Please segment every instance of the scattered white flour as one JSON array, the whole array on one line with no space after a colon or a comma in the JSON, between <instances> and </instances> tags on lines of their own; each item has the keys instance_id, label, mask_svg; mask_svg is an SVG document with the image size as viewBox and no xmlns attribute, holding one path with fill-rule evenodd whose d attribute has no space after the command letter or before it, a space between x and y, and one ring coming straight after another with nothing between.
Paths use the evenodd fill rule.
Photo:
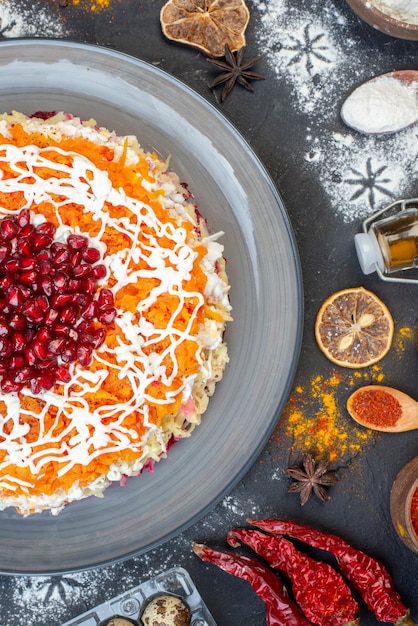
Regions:
<instances>
[{"instance_id":1,"label":"scattered white flour","mask_svg":"<svg viewBox=\"0 0 418 626\"><path fill-rule=\"evenodd\" d=\"M333 210L346 222L359 221L398 198L416 196L416 182L418 171L418 131L416 126L388 136L365 136L350 129L341 122L340 107L347 97L357 86L374 76L360 76L356 41L337 5L330 0L312 0L310 12L291 0L254 0L254 7L259 13L259 26L256 33L260 50L278 77L278 99L281 85L290 86L296 114L306 121L306 142L303 154L295 154L295 159L299 159L301 176L305 168L310 170L323 187ZM375 62L379 63L379 52L375 52ZM324 126L331 130L324 134ZM364 64L359 66L364 72Z\"/></svg>"},{"instance_id":2,"label":"scattered white flour","mask_svg":"<svg viewBox=\"0 0 418 626\"><path fill-rule=\"evenodd\" d=\"M47 9L41 7L35 2L32 7L24 7L22 3L15 0L2 0L0 3L0 35L5 38L30 37L61 37L69 35L62 22Z\"/></svg>"},{"instance_id":3,"label":"scattered white flour","mask_svg":"<svg viewBox=\"0 0 418 626\"><path fill-rule=\"evenodd\" d=\"M10 582L10 590L2 593L9 596L10 614L7 614L0 603L0 625L5 626L9 623L27 623L29 615L31 626L56 626L70 619L69 608L73 611L73 618L118 595L173 567L181 565L179 554L190 554L190 558L194 558L191 549L191 541L180 535L176 540L175 546L169 543L139 557L102 568L82 572L65 574L61 576L26 576L3 579ZM158 562L158 569L150 565L154 562Z\"/></svg>"},{"instance_id":4,"label":"scattered white flour","mask_svg":"<svg viewBox=\"0 0 418 626\"><path fill-rule=\"evenodd\" d=\"M354 90L343 104L341 111L342 118L348 126L365 133L382 133L400 130L418 121L418 82L410 84L399 80L391 76L384 75L375 80L369 81Z\"/></svg>"},{"instance_id":5,"label":"scattered white flour","mask_svg":"<svg viewBox=\"0 0 418 626\"><path fill-rule=\"evenodd\" d=\"M371 0L372 5L385 14L397 20L412 24L418 25L418 5L417 0Z\"/></svg>"}]
</instances>

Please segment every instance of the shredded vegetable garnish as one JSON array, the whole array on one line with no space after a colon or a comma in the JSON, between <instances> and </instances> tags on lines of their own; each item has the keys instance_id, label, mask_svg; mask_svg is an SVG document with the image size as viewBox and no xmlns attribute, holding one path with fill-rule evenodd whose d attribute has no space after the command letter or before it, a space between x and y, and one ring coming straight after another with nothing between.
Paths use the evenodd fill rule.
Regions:
<instances>
[{"instance_id":1,"label":"shredded vegetable garnish","mask_svg":"<svg viewBox=\"0 0 418 626\"><path fill-rule=\"evenodd\" d=\"M99 283L112 291L117 315L107 327L105 342L94 353L88 368L76 361L69 364L70 380L37 395L25 388L17 393L0 394L0 491L0 507L16 506L23 515L46 508L58 512L66 502L101 492L112 481L140 472L147 462L160 460L172 438L188 437L199 420L228 360L223 334L230 312L222 246L206 232L205 223L197 214L186 189L155 154L145 154L133 137L118 138L114 133L61 113L46 120L16 114L0 116L0 218L29 208L34 224L49 221L56 226L55 241L65 241L69 233L82 234L100 253L108 274Z\"/></svg>"}]
</instances>

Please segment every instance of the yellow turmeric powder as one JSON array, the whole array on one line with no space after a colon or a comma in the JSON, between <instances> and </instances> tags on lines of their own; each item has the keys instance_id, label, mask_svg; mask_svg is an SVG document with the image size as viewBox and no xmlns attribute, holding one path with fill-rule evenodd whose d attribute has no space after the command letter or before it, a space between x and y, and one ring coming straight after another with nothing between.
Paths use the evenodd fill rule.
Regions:
<instances>
[{"instance_id":1,"label":"yellow turmeric powder","mask_svg":"<svg viewBox=\"0 0 418 626\"><path fill-rule=\"evenodd\" d=\"M358 454L365 444L374 437L373 432L366 429L358 428L347 414L344 407L339 404L337 390L343 385L350 386L350 381L345 380L338 372L333 371L328 379L318 374L314 375L306 388L300 385L296 387L283 412L280 421L280 427L285 427L285 432L292 438L292 451L310 452L319 458L325 458L331 460L346 460ZM380 372L373 373L379 377ZM369 376L367 382L371 381Z\"/></svg>"},{"instance_id":2,"label":"yellow turmeric powder","mask_svg":"<svg viewBox=\"0 0 418 626\"><path fill-rule=\"evenodd\" d=\"M393 346L398 355L400 355L408 349L415 350L415 329L408 327L401 327L397 332L393 342Z\"/></svg>"},{"instance_id":3,"label":"yellow turmeric powder","mask_svg":"<svg viewBox=\"0 0 418 626\"><path fill-rule=\"evenodd\" d=\"M111 6L112 0L70 0L71 4L85 11L96 12L107 9Z\"/></svg>"},{"instance_id":4,"label":"yellow turmeric powder","mask_svg":"<svg viewBox=\"0 0 418 626\"><path fill-rule=\"evenodd\" d=\"M366 448L368 443L372 444L378 436L374 431L360 427L349 417L345 404L351 388L367 384L382 384L385 379L385 374L380 364L376 364L364 370L347 370L343 368L331 370L329 376L314 374L306 385L297 384L284 409L280 418L277 432L280 439L286 434L291 440L290 456L310 452L316 457L332 461L346 462ZM401 358L405 350L415 350L415 330L408 327L401 327L396 331L393 341L394 356Z\"/></svg>"}]
</instances>

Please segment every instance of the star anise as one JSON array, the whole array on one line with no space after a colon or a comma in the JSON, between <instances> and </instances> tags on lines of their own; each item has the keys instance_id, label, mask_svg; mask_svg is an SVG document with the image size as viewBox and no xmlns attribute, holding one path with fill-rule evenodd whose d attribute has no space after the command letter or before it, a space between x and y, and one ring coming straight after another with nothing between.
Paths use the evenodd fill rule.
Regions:
<instances>
[{"instance_id":1,"label":"star anise","mask_svg":"<svg viewBox=\"0 0 418 626\"><path fill-rule=\"evenodd\" d=\"M308 501L313 491L320 500L325 502L331 498L328 494L326 488L338 481L335 470L329 470L329 461L320 460L317 465L311 454L307 454L303 461L303 469L295 466L288 468L287 472L295 482L291 484L288 490L290 492L299 492L300 496L300 502L302 506Z\"/></svg>"},{"instance_id":2,"label":"star anise","mask_svg":"<svg viewBox=\"0 0 418 626\"><path fill-rule=\"evenodd\" d=\"M234 56L227 43L224 49L225 61L221 61L217 59L207 58L207 61L211 63L221 70L224 71L210 83L209 88L212 89L219 85L225 83L220 96L220 100L222 103L232 90L236 83L238 83L250 91L255 91L250 82L252 80L264 80L265 77L251 70L254 65L264 57L260 56L254 57L246 61L243 61L244 51L243 47L238 50Z\"/></svg>"}]
</instances>

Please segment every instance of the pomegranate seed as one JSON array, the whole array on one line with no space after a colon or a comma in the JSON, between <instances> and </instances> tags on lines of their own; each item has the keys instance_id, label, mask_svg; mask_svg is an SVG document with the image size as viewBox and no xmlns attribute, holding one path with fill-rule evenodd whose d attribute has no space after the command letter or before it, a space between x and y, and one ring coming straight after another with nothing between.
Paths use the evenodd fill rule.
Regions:
<instances>
[{"instance_id":1,"label":"pomegranate seed","mask_svg":"<svg viewBox=\"0 0 418 626\"><path fill-rule=\"evenodd\" d=\"M114 298L113 294L111 290L106 288L104 288L100 290L98 297L98 304L99 308L110 306L114 306Z\"/></svg>"},{"instance_id":2,"label":"pomegranate seed","mask_svg":"<svg viewBox=\"0 0 418 626\"><path fill-rule=\"evenodd\" d=\"M47 326L52 326L59 316L59 312L55 309L52 308L47 311L45 316L44 319L44 324Z\"/></svg>"},{"instance_id":3,"label":"pomegranate seed","mask_svg":"<svg viewBox=\"0 0 418 626\"><path fill-rule=\"evenodd\" d=\"M36 364L38 360L36 355L32 347L30 347L25 350L25 356L28 364L30 365L34 365Z\"/></svg>"},{"instance_id":4,"label":"pomegranate seed","mask_svg":"<svg viewBox=\"0 0 418 626\"><path fill-rule=\"evenodd\" d=\"M98 279L104 278L107 274L107 270L105 266L101 264L99 264L92 268L92 270L91 274L93 278Z\"/></svg>"},{"instance_id":5,"label":"pomegranate seed","mask_svg":"<svg viewBox=\"0 0 418 626\"><path fill-rule=\"evenodd\" d=\"M96 280L92 278L88 277L82 280L82 288L85 293L92 295L95 293L96 289Z\"/></svg>"},{"instance_id":6,"label":"pomegranate seed","mask_svg":"<svg viewBox=\"0 0 418 626\"><path fill-rule=\"evenodd\" d=\"M38 281L39 275L37 271L31 270L30 271L26 271L21 273L20 276L20 282L21 282L25 285L32 285Z\"/></svg>"},{"instance_id":7,"label":"pomegranate seed","mask_svg":"<svg viewBox=\"0 0 418 626\"><path fill-rule=\"evenodd\" d=\"M117 313L115 308L113 307L103 307L100 311L98 315L98 321L103 324L109 325L113 322L115 318Z\"/></svg>"},{"instance_id":8,"label":"pomegranate seed","mask_svg":"<svg viewBox=\"0 0 418 626\"><path fill-rule=\"evenodd\" d=\"M38 263L37 262L34 258L30 257L26 257L22 259L21 258L19 265L19 269L24 270L33 270L37 267Z\"/></svg>"},{"instance_id":9,"label":"pomegranate seed","mask_svg":"<svg viewBox=\"0 0 418 626\"><path fill-rule=\"evenodd\" d=\"M19 254L24 256L25 257L30 257L32 253L32 248L30 242L25 238L19 237L16 241L16 247L19 251Z\"/></svg>"},{"instance_id":10,"label":"pomegranate seed","mask_svg":"<svg viewBox=\"0 0 418 626\"><path fill-rule=\"evenodd\" d=\"M80 290L81 288L81 281L77 279L73 278L70 278L68 282L68 284L67 288L69 292L75 292Z\"/></svg>"},{"instance_id":11,"label":"pomegranate seed","mask_svg":"<svg viewBox=\"0 0 418 626\"><path fill-rule=\"evenodd\" d=\"M52 239L55 235L56 229L55 225L48 221L47 221L37 226L35 230L36 234L39 234L46 235Z\"/></svg>"},{"instance_id":12,"label":"pomegranate seed","mask_svg":"<svg viewBox=\"0 0 418 626\"><path fill-rule=\"evenodd\" d=\"M63 308L60 314L60 318L59 318L61 322L70 324L74 324L77 319L78 315L78 313L76 309L72 306L68 306Z\"/></svg>"},{"instance_id":13,"label":"pomegranate seed","mask_svg":"<svg viewBox=\"0 0 418 626\"><path fill-rule=\"evenodd\" d=\"M53 285L54 289L60 292L61 293L66 290L69 280L69 278L67 274L62 271L58 271L54 276L52 280Z\"/></svg>"},{"instance_id":14,"label":"pomegranate seed","mask_svg":"<svg viewBox=\"0 0 418 626\"><path fill-rule=\"evenodd\" d=\"M92 325L90 321L84 320L80 322L77 327L77 330L81 332L85 332L90 333L92 329Z\"/></svg>"},{"instance_id":15,"label":"pomegranate seed","mask_svg":"<svg viewBox=\"0 0 418 626\"><path fill-rule=\"evenodd\" d=\"M4 358L9 356L12 352L12 348L10 342L5 338L0 338L0 356Z\"/></svg>"},{"instance_id":16,"label":"pomegranate seed","mask_svg":"<svg viewBox=\"0 0 418 626\"><path fill-rule=\"evenodd\" d=\"M47 358L48 354L48 350L46 344L40 341L34 341L32 344L32 348L33 352L37 359L43 360Z\"/></svg>"},{"instance_id":17,"label":"pomegranate seed","mask_svg":"<svg viewBox=\"0 0 418 626\"><path fill-rule=\"evenodd\" d=\"M29 381L32 377L33 375L33 369L29 366L25 366L18 370L13 379L15 383L25 383Z\"/></svg>"},{"instance_id":18,"label":"pomegranate seed","mask_svg":"<svg viewBox=\"0 0 418 626\"><path fill-rule=\"evenodd\" d=\"M4 276L0 278L0 290L5 291L13 284L13 282L10 276Z\"/></svg>"},{"instance_id":19,"label":"pomegranate seed","mask_svg":"<svg viewBox=\"0 0 418 626\"><path fill-rule=\"evenodd\" d=\"M38 251L43 249L50 245L53 239L49 236L41 233L42 234L36 234L33 239L32 244L32 246L33 250Z\"/></svg>"},{"instance_id":20,"label":"pomegranate seed","mask_svg":"<svg viewBox=\"0 0 418 626\"><path fill-rule=\"evenodd\" d=\"M95 248L87 248L87 249L83 251L82 258L85 262L92 264L98 262L101 256L99 250Z\"/></svg>"},{"instance_id":21,"label":"pomegranate seed","mask_svg":"<svg viewBox=\"0 0 418 626\"><path fill-rule=\"evenodd\" d=\"M71 258L71 254L67 247L66 248L65 244L59 244L63 246L63 247L58 249L55 253L53 257L54 266L55 265L60 265L69 262Z\"/></svg>"},{"instance_id":22,"label":"pomegranate seed","mask_svg":"<svg viewBox=\"0 0 418 626\"><path fill-rule=\"evenodd\" d=\"M68 336L71 340L76 341L78 340L78 331L73 328L69 328L68 335Z\"/></svg>"},{"instance_id":23,"label":"pomegranate seed","mask_svg":"<svg viewBox=\"0 0 418 626\"><path fill-rule=\"evenodd\" d=\"M19 263L17 259L15 259L9 258L4 264L4 270L9 274L14 274L18 271L19 267Z\"/></svg>"},{"instance_id":24,"label":"pomegranate seed","mask_svg":"<svg viewBox=\"0 0 418 626\"><path fill-rule=\"evenodd\" d=\"M31 223L20 229L19 236L19 237L26 240L30 240L33 236L35 232L35 228Z\"/></svg>"},{"instance_id":25,"label":"pomegranate seed","mask_svg":"<svg viewBox=\"0 0 418 626\"><path fill-rule=\"evenodd\" d=\"M70 382L71 378L71 375L67 369L61 366L58 366L55 371L56 379L61 382L66 383Z\"/></svg>"},{"instance_id":26,"label":"pomegranate seed","mask_svg":"<svg viewBox=\"0 0 418 626\"><path fill-rule=\"evenodd\" d=\"M24 297L19 287L15 285L12 285L8 290L6 294L6 299L9 304L14 307L17 307L21 305L24 301Z\"/></svg>"},{"instance_id":27,"label":"pomegranate seed","mask_svg":"<svg viewBox=\"0 0 418 626\"><path fill-rule=\"evenodd\" d=\"M40 281L39 285L41 290L43 291L46 296L51 296L51 295L53 291L53 282L52 278L48 275L49 276L43 276Z\"/></svg>"},{"instance_id":28,"label":"pomegranate seed","mask_svg":"<svg viewBox=\"0 0 418 626\"><path fill-rule=\"evenodd\" d=\"M46 359L41 361L37 361L36 367L43 372L49 370L51 374L52 373L56 365L56 356L54 355L49 355Z\"/></svg>"},{"instance_id":29,"label":"pomegranate seed","mask_svg":"<svg viewBox=\"0 0 418 626\"><path fill-rule=\"evenodd\" d=\"M53 329L54 335L58 337L62 336L67 337L69 336L69 326L66 324L61 323L58 322L54 325Z\"/></svg>"},{"instance_id":30,"label":"pomegranate seed","mask_svg":"<svg viewBox=\"0 0 418 626\"><path fill-rule=\"evenodd\" d=\"M52 272L53 272L53 264L48 260L41 260L38 267L39 274L42 276L46 276L50 277Z\"/></svg>"},{"instance_id":31,"label":"pomegranate seed","mask_svg":"<svg viewBox=\"0 0 418 626\"><path fill-rule=\"evenodd\" d=\"M92 348L85 346L82 345L78 347L77 352L77 356L81 364L81 365L86 366L89 364L92 358Z\"/></svg>"},{"instance_id":32,"label":"pomegranate seed","mask_svg":"<svg viewBox=\"0 0 418 626\"><path fill-rule=\"evenodd\" d=\"M26 346L27 344L27 340L24 333L21 331L16 331L11 335L10 339L13 351L14 352L22 352Z\"/></svg>"},{"instance_id":33,"label":"pomegranate seed","mask_svg":"<svg viewBox=\"0 0 418 626\"><path fill-rule=\"evenodd\" d=\"M48 298L44 295L40 295L35 298L35 302L38 307L45 313L49 310L49 302Z\"/></svg>"},{"instance_id":34,"label":"pomegranate seed","mask_svg":"<svg viewBox=\"0 0 418 626\"><path fill-rule=\"evenodd\" d=\"M67 239L67 243L71 250L76 250L74 251L82 250L82 251L86 249L88 245L88 239L80 235L70 234Z\"/></svg>"},{"instance_id":35,"label":"pomegranate seed","mask_svg":"<svg viewBox=\"0 0 418 626\"><path fill-rule=\"evenodd\" d=\"M19 230L18 226L15 222L8 218L4 218L0 223L0 237L7 241L13 239L17 234Z\"/></svg>"},{"instance_id":36,"label":"pomegranate seed","mask_svg":"<svg viewBox=\"0 0 418 626\"><path fill-rule=\"evenodd\" d=\"M43 389L43 388L38 379L39 378L32 378L30 382L30 386L32 393L36 395L40 393Z\"/></svg>"},{"instance_id":37,"label":"pomegranate seed","mask_svg":"<svg viewBox=\"0 0 418 626\"><path fill-rule=\"evenodd\" d=\"M4 260L8 258L11 252L11 248L10 244L6 243L2 243L4 244L0 245L0 263L4 261Z\"/></svg>"},{"instance_id":38,"label":"pomegranate seed","mask_svg":"<svg viewBox=\"0 0 418 626\"><path fill-rule=\"evenodd\" d=\"M95 331L92 343L94 349L96 349L100 347L103 343L105 339L106 335L106 331L104 328L100 328Z\"/></svg>"},{"instance_id":39,"label":"pomegranate seed","mask_svg":"<svg viewBox=\"0 0 418 626\"><path fill-rule=\"evenodd\" d=\"M36 323L40 323L43 319L44 313L35 302L31 301L22 306L22 314L27 318L32 321Z\"/></svg>"},{"instance_id":40,"label":"pomegranate seed","mask_svg":"<svg viewBox=\"0 0 418 626\"><path fill-rule=\"evenodd\" d=\"M71 275L72 268L70 264L69 263L60 264L58 269L70 277Z\"/></svg>"},{"instance_id":41,"label":"pomegranate seed","mask_svg":"<svg viewBox=\"0 0 418 626\"><path fill-rule=\"evenodd\" d=\"M92 272L91 266L87 264L81 264L74 267L72 273L75 278L84 278L90 275Z\"/></svg>"},{"instance_id":42,"label":"pomegranate seed","mask_svg":"<svg viewBox=\"0 0 418 626\"><path fill-rule=\"evenodd\" d=\"M42 342L48 342L52 339L52 335L50 330L48 328L44 327L38 331L38 332L36 336L36 340Z\"/></svg>"},{"instance_id":43,"label":"pomegranate seed","mask_svg":"<svg viewBox=\"0 0 418 626\"><path fill-rule=\"evenodd\" d=\"M18 355L12 355L10 359L9 360L9 367L12 369L19 369L23 367L27 364L25 357L22 355L16 354Z\"/></svg>"},{"instance_id":44,"label":"pomegranate seed","mask_svg":"<svg viewBox=\"0 0 418 626\"><path fill-rule=\"evenodd\" d=\"M8 335L9 331L9 326L7 322L5 321L0 321L0 337L3 337Z\"/></svg>"},{"instance_id":45,"label":"pomegranate seed","mask_svg":"<svg viewBox=\"0 0 418 626\"><path fill-rule=\"evenodd\" d=\"M48 351L52 353L53 354L60 354L64 348L65 344L67 343L67 339L64 337L59 337L61 338L53 339L48 345Z\"/></svg>"},{"instance_id":46,"label":"pomegranate seed","mask_svg":"<svg viewBox=\"0 0 418 626\"><path fill-rule=\"evenodd\" d=\"M65 294L61 294L53 295L51 298L51 306L54 308L61 308L72 302L73 296L72 294L64 293Z\"/></svg>"},{"instance_id":47,"label":"pomegranate seed","mask_svg":"<svg viewBox=\"0 0 418 626\"><path fill-rule=\"evenodd\" d=\"M78 347L82 346L93 349L93 344L94 338L92 334L90 333L82 333L79 338Z\"/></svg>"},{"instance_id":48,"label":"pomegranate seed","mask_svg":"<svg viewBox=\"0 0 418 626\"><path fill-rule=\"evenodd\" d=\"M96 301L92 301L86 308L82 310L82 317L87 320L89 320L95 318L97 314L97 305Z\"/></svg>"},{"instance_id":49,"label":"pomegranate seed","mask_svg":"<svg viewBox=\"0 0 418 626\"><path fill-rule=\"evenodd\" d=\"M74 268L80 264L82 259L82 252L81 250L77 250L73 252L70 262L71 267Z\"/></svg>"},{"instance_id":50,"label":"pomegranate seed","mask_svg":"<svg viewBox=\"0 0 418 626\"><path fill-rule=\"evenodd\" d=\"M38 261L49 261L52 259L52 255L50 249L44 249L38 253L36 258L37 258Z\"/></svg>"},{"instance_id":51,"label":"pomegranate seed","mask_svg":"<svg viewBox=\"0 0 418 626\"><path fill-rule=\"evenodd\" d=\"M72 301L74 305L77 305L82 308L88 305L91 301L91 297L81 293L74 293L73 296L73 301Z\"/></svg>"},{"instance_id":52,"label":"pomegranate seed","mask_svg":"<svg viewBox=\"0 0 418 626\"><path fill-rule=\"evenodd\" d=\"M36 382L40 385L41 389L48 390L52 388L54 386L55 382L55 377L51 374L45 374L43 375L38 377Z\"/></svg>"},{"instance_id":53,"label":"pomegranate seed","mask_svg":"<svg viewBox=\"0 0 418 626\"><path fill-rule=\"evenodd\" d=\"M14 329L17 330L24 330L26 327L26 320L24 316L20 313L15 313L11 318L9 321L9 326Z\"/></svg>"},{"instance_id":54,"label":"pomegranate seed","mask_svg":"<svg viewBox=\"0 0 418 626\"><path fill-rule=\"evenodd\" d=\"M77 347L75 343L66 346L64 349L61 354L61 358L63 362L67 363L74 362L77 358Z\"/></svg>"},{"instance_id":55,"label":"pomegranate seed","mask_svg":"<svg viewBox=\"0 0 418 626\"><path fill-rule=\"evenodd\" d=\"M21 229L27 226L30 222L30 211L27 209L22 209L18 215L17 218L17 223L20 229Z\"/></svg>"},{"instance_id":56,"label":"pomegranate seed","mask_svg":"<svg viewBox=\"0 0 418 626\"><path fill-rule=\"evenodd\" d=\"M5 393L19 392L22 388L23 384L17 383L9 379L5 379L4 376L0 384L2 391Z\"/></svg>"}]
</instances>

